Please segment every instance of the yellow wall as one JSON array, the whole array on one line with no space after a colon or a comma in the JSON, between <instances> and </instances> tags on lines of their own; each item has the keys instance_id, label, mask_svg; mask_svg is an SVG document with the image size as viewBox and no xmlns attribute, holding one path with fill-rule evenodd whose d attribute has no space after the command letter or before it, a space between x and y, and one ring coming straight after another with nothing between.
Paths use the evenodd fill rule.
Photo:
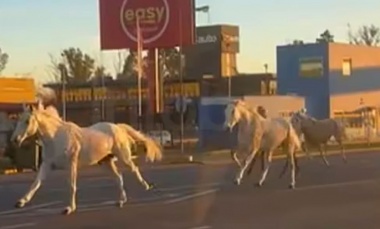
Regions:
<instances>
[{"instance_id":1,"label":"yellow wall","mask_svg":"<svg viewBox=\"0 0 380 229\"><path fill-rule=\"evenodd\" d=\"M11 78L0 78L0 103L31 103L35 102L36 98L36 90L35 86L34 81L33 79Z\"/></svg>"},{"instance_id":2,"label":"yellow wall","mask_svg":"<svg viewBox=\"0 0 380 229\"><path fill-rule=\"evenodd\" d=\"M331 96L330 101L330 117L333 117L334 112L337 111L352 111L359 108L361 106L360 103L361 98L365 104L362 105L367 106L374 106L378 107L380 104L380 91L369 91L367 92L361 92L335 95Z\"/></svg>"}]
</instances>

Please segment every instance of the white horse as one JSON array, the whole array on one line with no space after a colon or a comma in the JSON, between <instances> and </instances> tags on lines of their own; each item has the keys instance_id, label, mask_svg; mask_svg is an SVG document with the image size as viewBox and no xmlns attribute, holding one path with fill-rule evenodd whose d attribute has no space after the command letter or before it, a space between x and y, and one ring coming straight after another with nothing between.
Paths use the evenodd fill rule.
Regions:
<instances>
[{"instance_id":1,"label":"white horse","mask_svg":"<svg viewBox=\"0 0 380 229\"><path fill-rule=\"evenodd\" d=\"M343 139L347 138L344 125L343 125L336 120L332 119L317 120L311 117L304 113L296 112L292 116L290 121L295 129L299 134L303 134L306 144L316 146L319 150L322 158L327 167L329 164L326 157L326 149L327 143L332 136L340 146L341 153L344 161L347 162L344 148Z\"/></svg>"},{"instance_id":2,"label":"white horse","mask_svg":"<svg viewBox=\"0 0 380 229\"><path fill-rule=\"evenodd\" d=\"M120 193L117 203L121 207L126 203L127 197L124 188L122 175L116 165L113 156L122 161L125 165L129 166L146 189L153 187L147 183L141 175L138 168L132 160L131 145L130 138L122 128L115 124L107 123L98 123L86 128L81 128L74 123L64 121L44 109L40 102L38 106L24 107L24 112L21 114L16 127L12 135L11 140L19 145L27 138L33 135L38 134L44 145L42 164L35 180L27 193L17 202L16 207L23 207L30 201L53 166L60 168L64 168L69 167L70 175L69 174L70 188L71 193L69 205L63 211L64 214L70 214L76 210L77 171L79 167L93 165L100 163L104 165L110 170L117 180ZM147 159L151 161L159 160L162 158L161 149L157 145L147 147ZM147 144L155 144L153 141Z\"/></svg>"},{"instance_id":3,"label":"white horse","mask_svg":"<svg viewBox=\"0 0 380 229\"><path fill-rule=\"evenodd\" d=\"M281 145L282 145L285 151L290 159L292 168L290 188L294 188L296 183L295 178L296 174L295 157L296 150L300 149L300 141L291 124L283 118L274 118L264 119L256 110L251 108L242 100L237 100L227 105L225 112L226 119L223 127L231 129L238 123L238 144L237 149L233 154L233 160L239 165L240 169L236 176L235 183L239 185L243 177L245 171L254 158L257 152L261 149L265 155L266 154L264 171L262 173L258 186L262 186L266 178L272 159L273 151ZM246 154L244 164L241 164L237 157L237 153Z\"/></svg>"}]
</instances>

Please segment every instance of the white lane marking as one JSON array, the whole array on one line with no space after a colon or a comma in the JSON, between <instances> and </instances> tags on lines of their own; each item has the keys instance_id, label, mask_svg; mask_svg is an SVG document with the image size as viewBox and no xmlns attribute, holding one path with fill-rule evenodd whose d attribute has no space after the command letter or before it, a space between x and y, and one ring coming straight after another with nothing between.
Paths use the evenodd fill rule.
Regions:
<instances>
[{"instance_id":1,"label":"white lane marking","mask_svg":"<svg viewBox=\"0 0 380 229\"><path fill-rule=\"evenodd\" d=\"M16 229L20 228L31 227L36 225L36 223L25 223L23 224L17 224L13 225L5 226L0 227L0 229Z\"/></svg>"},{"instance_id":2,"label":"white lane marking","mask_svg":"<svg viewBox=\"0 0 380 229\"><path fill-rule=\"evenodd\" d=\"M356 185L363 184L369 184L373 183L374 184L379 183L380 185L380 180L378 179L371 179L369 180L365 180L355 181L345 182L335 183L329 184L315 185L300 187L296 187L296 189L294 190L285 190L288 191L299 191L308 190L319 189L330 188L339 187ZM284 191L283 189L282 191Z\"/></svg>"},{"instance_id":3,"label":"white lane marking","mask_svg":"<svg viewBox=\"0 0 380 229\"><path fill-rule=\"evenodd\" d=\"M221 186L225 185L225 183L217 182L213 182L211 183L197 184L191 185L187 185L175 187L165 188L157 188L158 191L177 191L186 189L190 189L194 188L197 189L207 187Z\"/></svg>"},{"instance_id":4,"label":"white lane marking","mask_svg":"<svg viewBox=\"0 0 380 229\"><path fill-rule=\"evenodd\" d=\"M198 227L193 227L189 229L210 229L213 227L209 226L200 226Z\"/></svg>"},{"instance_id":5,"label":"white lane marking","mask_svg":"<svg viewBox=\"0 0 380 229\"><path fill-rule=\"evenodd\" d=\"M61 203L61 201L55 201L47 203L44 204L36 205L28 207L17 209L16 209L5 211L0 212L0 216L5 215L16 213L24 212L27 211L35 209L42 208L49 206L50 206Z\"/></svg>"},{"instance_id":6,"label":"white lane marking","mask_svg":"<svg viewBox=\"0 0 380 229\"><path fill-rule=\"evenodd\" d=\"M220 189L211 189L201 192L197 192L193 194L187 195L185 195L185 196L170 200L164 202L164 204L170 204L184 201L198 197L206 195L217 192Z\"/></svg>"}]
</instances>

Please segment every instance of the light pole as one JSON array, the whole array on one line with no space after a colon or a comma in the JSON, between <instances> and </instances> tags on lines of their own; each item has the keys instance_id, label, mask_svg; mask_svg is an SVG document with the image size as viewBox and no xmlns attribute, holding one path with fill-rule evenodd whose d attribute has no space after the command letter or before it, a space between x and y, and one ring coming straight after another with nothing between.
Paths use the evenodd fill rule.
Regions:
<instances>
[{"instance_id":1,"label":"light pole","mask_svg":"<svg viewBox=\"0 0 380 229\"><path fill-rule=\"evenodd\" d=\"M210 6L208 5L203 5L205 6L196 7L195 10L197 12L207 13L208 20L208 24L212 23L211 22L210 15Z\"/></svg>"}]
</instances>

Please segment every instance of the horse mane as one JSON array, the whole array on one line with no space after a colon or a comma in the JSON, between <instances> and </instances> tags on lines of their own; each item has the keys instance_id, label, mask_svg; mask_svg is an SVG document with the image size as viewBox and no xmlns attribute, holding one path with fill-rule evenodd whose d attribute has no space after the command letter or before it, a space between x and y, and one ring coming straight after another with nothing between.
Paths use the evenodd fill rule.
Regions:
<instances>
[{"instance_id":1,"label":"horse mane","mask_svg":"<svg viewBox=\"0 0 380 229\"><path fill-rule=\"evenodd\" d=\"M243 108L255 118L258 118L260 120L264 120L264 118L258 113L257 108L259 106L253 106L255 107L249 106L249 105L244 102L246 101L240 100L236 100L238 101L234 101L235 106L238 106Z\"/></svg>"}]
</instances>

